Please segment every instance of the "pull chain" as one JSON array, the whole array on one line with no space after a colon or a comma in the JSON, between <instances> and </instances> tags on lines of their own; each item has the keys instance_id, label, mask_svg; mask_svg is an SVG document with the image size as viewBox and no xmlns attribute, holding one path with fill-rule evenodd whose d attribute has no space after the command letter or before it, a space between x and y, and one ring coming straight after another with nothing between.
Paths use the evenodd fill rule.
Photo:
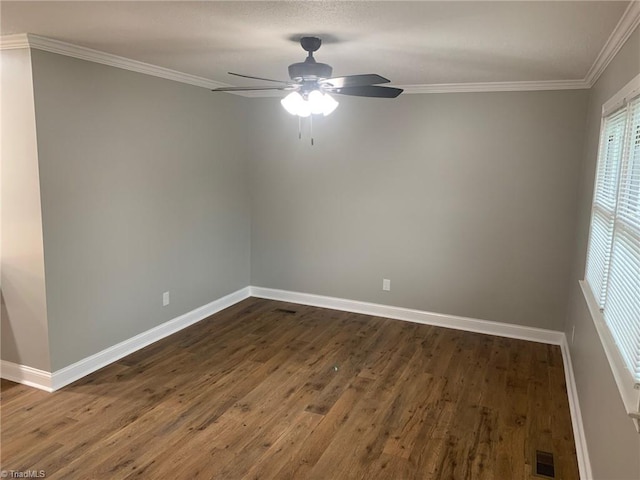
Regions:
<instances>
[{"instance_id":1,"label":"pull chain","mask_svg":"<svg viewBox=\"0 0 640 480\"><path fill-rule=\"evenodd\" d=\"M309 125L310 141L312 146L314 146L313 127L313 115L309 115ZM298 139L301 140L302 136L302 117L298 116Z\"/></svg>"}]
</instances>

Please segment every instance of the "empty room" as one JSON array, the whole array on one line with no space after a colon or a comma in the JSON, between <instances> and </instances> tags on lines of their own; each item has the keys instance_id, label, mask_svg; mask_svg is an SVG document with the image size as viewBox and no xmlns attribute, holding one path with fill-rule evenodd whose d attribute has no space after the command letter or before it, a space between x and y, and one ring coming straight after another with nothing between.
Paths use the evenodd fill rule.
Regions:
<instances>
[{"instance_id":1,"label":"empty room","mask_svg":"<svg viewBox=\"0 0 640 480\"><path fill-rule=\"evenodd\" d=\"M1 478L101 479L351 479L640 480L640 1L122 1L4 1L0 2L0 121L1 305L0 474Z\"/></svg>"}]
</instances>

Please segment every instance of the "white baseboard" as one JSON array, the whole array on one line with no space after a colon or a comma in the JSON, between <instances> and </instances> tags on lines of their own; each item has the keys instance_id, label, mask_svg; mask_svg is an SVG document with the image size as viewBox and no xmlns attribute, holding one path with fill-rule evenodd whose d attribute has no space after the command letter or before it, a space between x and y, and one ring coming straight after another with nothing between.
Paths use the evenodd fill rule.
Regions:
<instances>
[{"instance_id":1,"label":"white baseboard","mask_svg":"<svg viewBox=\"0 0 640 480\"><path fill-rule=\"evenodd\" d=\"M251 296L351 312L455 329L549 344L560 345L564 336L563 332L504 323L436 313L385 305L345 299L259 287L251 286Z\"/></svg>"},{"instance_id":2,"label":"white baseboard","mask_svg":"<svg viewBox=\"0 0 640 480\"><path fill-rule=\"evenodd\" d=\"M194 324L249 297L250 293L250 287L246 287L193 310L151 329L108 348L68 366L54 372L52 376L52 386L53 390L59 389L81 378L142 348Z\"/></svg>"},{"instance_id":3,"label":"white baseboard","mask_svg":"<svg viewBox=\"0 0 640 480\"><path fill-rule=\"evenodd\" d=\"M577 458L580 476L580 480L591 480L593 477L588 451L577 390L568 342L565 334L561 346L565 376L565 380L569 404Z\"/></svg>"},{"instance_id":4,"label":"white baseboard","mask_svg":"<svg viewBox=\"0 0 640 480\"><path fill-rule=\"evenodd\" d=\"M49 392L53 392L52 383L52 374L48 372L23 365L18 364L4 360L0 361L0 376L5 379Z\"/></svg>"}]
</instances>

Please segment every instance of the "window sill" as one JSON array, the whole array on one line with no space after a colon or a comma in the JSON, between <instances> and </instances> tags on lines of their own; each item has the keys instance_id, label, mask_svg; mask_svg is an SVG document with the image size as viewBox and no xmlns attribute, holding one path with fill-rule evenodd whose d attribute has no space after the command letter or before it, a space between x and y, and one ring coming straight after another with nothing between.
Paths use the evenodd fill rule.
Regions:
<instances>
[{"instance_id":1,"label":"window sill","mask_svg":"<svg viewBox=\"0 0 640 480\"><path fill-rule=\"evenodd\" d=\"M579 282L587 305L600 339L626 410L627 414L634 419L636 430L640 433L640 426L639 422L640 418L640 384L636 384L631 373L627 368L622 357L608 328L605 323L603 316L587 283L584 280Z\"/></svg>"}]
</instances>

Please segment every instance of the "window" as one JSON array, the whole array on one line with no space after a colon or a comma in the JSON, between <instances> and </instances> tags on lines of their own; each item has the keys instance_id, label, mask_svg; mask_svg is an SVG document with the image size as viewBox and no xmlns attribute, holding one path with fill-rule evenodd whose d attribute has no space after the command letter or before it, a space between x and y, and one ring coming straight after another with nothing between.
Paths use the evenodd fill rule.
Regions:
<instances>
[{"instance_id":1,"label":"window","mask_svg":"<svg viewBox=\"0 0 640 480\"><path fill-rule=\"evenodd\" d=\"M591 217L591 222L585 278L599 309L600 317L609 332L626 373L617 373L638 389L640 385L640 76L638 76L617 95L604 105ZM638 408L628 406L628 411L636 413Z\"/></svg>"}]
</instances>

